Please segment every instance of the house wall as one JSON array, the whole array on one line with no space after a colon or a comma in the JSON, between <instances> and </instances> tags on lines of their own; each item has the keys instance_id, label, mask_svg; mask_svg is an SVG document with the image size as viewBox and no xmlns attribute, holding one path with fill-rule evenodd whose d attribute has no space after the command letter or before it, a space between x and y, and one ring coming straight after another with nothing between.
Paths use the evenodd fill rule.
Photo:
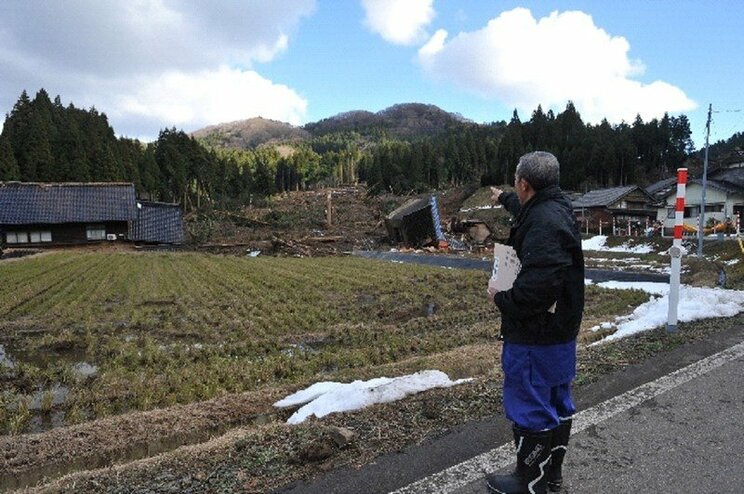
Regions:
<instances>
[{"instance_id":1,"label":"house wall","mask_svg":"<svg viewBox=\"0 0 744 494\"><path fill-rule=\"evenodd\" d=\"M577 209L575 211L576 216L581 232L586 232L588 220L588 227L590 232L599 232L600 220L602 223L602 231L604 235L609 231L611 231L612 221L612 215L606 208L601 207Z\"/></svg>"},{"instance_id":2,"label":"house wall","mask_svg":"<svg viewBox=\"0 0 744 494\"><path fill-rule=\"evenodd\" d=\"M602 234L608 235L612 234L613 216L615 219L617 235L641 235L646 228L647 218L652 222L654 211L653 209L648 209L648 215L642 210L619 210L611 211L602 207L578 209L574 210L582 233L587 232L587 219L589 232L594 233L599 233L600 229L600 220L602 223ZM628 223L629 219L631 223L630 233L628 233Z\"/></svg>"},{"instance_id":3,"label":"house wall","mask_svg":"<svg viewBox=\"0 0 744 494\"><path fill-rule=\"evenodd\" d=\"M81 223L50 224L16 225L0 225L0 231L2 231L2 241L8 247L23 247L27 246L42 247L65 245L75 245L108 241L104 238L103 240L88 240L87 235L87 226L102 226L106 234L117 234L117 240L127 240L128 222L107 222L93 224ZM11 243L7 241L8 233L24 233L29 234L33 232L47 232L51 233L51 241L31 242L29 237L27 243Z\"/></svg>"},{"instance_id":4,"label":"house wall","mask_svg":"<svg viewBox=\"0 0 744 494\"><path fill-rule=\"evenodd\" d=\"M714 211L706 210L705 215L706 224L711 217L718 222L725 221L727 217L732 217L738 212L744 209L744 193L735 193L729 194L717 188L707 187L705 200L707 209L720 207L722 211ZM686 213L683 222L696 228L700 214L699 210L702 199L702 185L694 183L687 186L685 200ZM674 211L676 199L676 192L665 199L666 206L657 210L657 219L663 222L665 229L674 227Z\"/></svg>"},{"instance_id":5,"label":"house wall","mask_svg":"<svg viewBox=\"0 0 744 494\"><path fill-rule=\"evenodd\" d=\"M642 191L637 189L626 195L620 200L610 205L610 209L632 209L637 210L648 209L647 206L650 200L648 196Z\"/></svg>"}]
</instances>

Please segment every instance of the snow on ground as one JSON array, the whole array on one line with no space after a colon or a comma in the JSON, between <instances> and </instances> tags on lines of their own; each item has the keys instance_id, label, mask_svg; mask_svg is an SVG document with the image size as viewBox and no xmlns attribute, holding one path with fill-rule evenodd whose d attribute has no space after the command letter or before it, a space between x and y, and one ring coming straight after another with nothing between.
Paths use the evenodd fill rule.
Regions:
<instances>
[{"instance_id":1,"label":"snow on ground","mask_svg":"<svg viewBox=\"0 0 744 494\"><path fill-rule=\"evenodd\" d=\"M607 247L606 244L607 236L603 235L597 235L582 241L582 249L585 250L612 252L624 252L640 254L646 254L654 251L653 247L647 244L643 244L632 246L630 246L626 243L620 246L614 247Z\"/></svg>"},{"instance_id":2,"label":"snow on ground","mask_svg":"<svg viewBox=\"0 0 744 494\"><path fill-rule=\"evenodd\" d=\"M665 283L641 282L626 282L610 281L597 284L599 286L612 289L640 289L653 295L649 301L639 306L629 315L617 317L613 324L617 329L614 333L595 343L600 344L605 342L619 339L633 334L663 326L668 322L669 284ZM730 290L718 288L704 288L681 285L679 294L678 315L678 322L688 322L707 318L722 317L730 317L744 311L744 291Z\"/></svg>"},{"instance_id":3,"label":"snow on ground","mask_svg":"<svg viewBox=\"0 0 744 494\"><path fill-rule=\"evenodd\" d=\"M355 381L351 383L325 382L316 383L305 389L297 392L275 403L274 406L280 408L302 405L288 420L288 424L297 424L302 422L310 416L322 417L334 412L358 410L374 404L396 401L406 396L430 389L441 387L449 387L472 380L470 379L450 380L446 374L437 370L427 370L410 375L393 378L384 377L372 379L368 381Z\"/></svg>"},{"instance_id":4,"label":"snow on ground","mask_svg":"<svg viewBox=\"0 0 744 494\"><path fill-rule=\"evenodd\" d=\"M480 210L484 210L501 209L502 205L498 204L500 205L488 205L472 207L473 208L460 209L459 212L462 213L476 211Z\"/></svg>"}]
</instances>

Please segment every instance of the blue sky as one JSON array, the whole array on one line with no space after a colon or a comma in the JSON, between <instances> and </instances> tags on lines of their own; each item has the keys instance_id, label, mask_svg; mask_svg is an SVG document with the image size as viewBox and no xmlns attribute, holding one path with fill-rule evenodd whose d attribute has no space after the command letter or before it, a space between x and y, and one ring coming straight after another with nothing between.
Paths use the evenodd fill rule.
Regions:
<instances>
[{"instance_id":1,"label":"blue sky","mask_svg":"<svg viewBox=\"0 0 744 494\"><path fill-rule=\"evenodd\" d=\"M5 0L0 3L0 111L8 113L24 88L32 95L41 87L80 107L94 107L107 114L117 133L146 140L156 139L159 128L175 126L189 132L210 124L262 116L299 125L356 109L376 111L397 103L416 102L434 104L480 123L508 119L515 107L525 121L538 103L559 113L571 99L588 122L629 120L638 112L647 120L665 112L689 116L696 147L703 147L707 105L713 103L712 143L744 130L744 93L739 89L744 76L740 20L744 18L744 1L645 0L607 1L389 0L258 0L202 2L198 0L67 1Z\"/></svg>"}]
</instances>

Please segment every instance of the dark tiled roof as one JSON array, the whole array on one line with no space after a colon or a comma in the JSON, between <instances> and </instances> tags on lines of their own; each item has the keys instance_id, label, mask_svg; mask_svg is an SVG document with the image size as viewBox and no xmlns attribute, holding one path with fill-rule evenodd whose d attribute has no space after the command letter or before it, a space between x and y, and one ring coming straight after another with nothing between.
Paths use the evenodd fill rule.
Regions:
<instances>
[{"instance_id":1,"label":"dark tiled roof","mask_svg":"<svg viewBox=\"0 0 744 494\"><path fill-rule=\"evenodd\" d=\"M135 221L130 224L129 238L136 242L158 243L181 244L184 239L184 226L180 206L176 204L154 202L138 201L137 217Z\"/></svg>"},{"instance_id":2,"label":"dark tiled roof","mask_svg":"<svg viewBox=\"0 0 744 494\"><path fill-rule=\"evenodd\" d=\"M725 181L708 179L707 182L707 187L715 188L725 192L729 194L736 194L734 193L744 194L744 189L741 187L731 183ZM697 184L702 186L702 179L692 179L687 182Z\"/></svg>"},{"instance_id":3,"label":"dark tiled roof","mask_svg":"<svg viewBox=\"0 0 744 494\"><path fill-rule=\"evenodd\" d=\"M676 191L677 176L672 177L658 181L646 187L645 191L652 196L661 195L663 198L668 190L672 190Z\"/></svg>"},{"instance_id":4,"label":"dark tiled roof","mask_svg":"<svg viewBox=\"0 0 744 494\"><path fill-rule=\"evenodd\" d=\"M732 167L730 168L723 168L709 174L707 178L722 182L727 182L740 188L744 188L744 167Z\"/></svg>"},{"instance_id":5,"label":"dark tiled roof","mask_svg":"<svg viewBox=\"0 0 744 494\"><path fill-rule=\"evenodd\" d=\"M408 201L401 206L390 213L387 217L389 219L400 219L414 212L425 208L429 206L431 200L431 196L426 196L428 197L417 199L412 199Z\"/></svg>"},{"instance_id":6,"label":"dark tiled roof","mask_svg":"<svg viewBox=\"0 0 744 494\"><path fill-rule=\"evenodd\" d=\"M136 217L134 185L129 183L36 183L6 182L0 184L0 224L42 224L81 223L119 221L131 221Z\"/></svg>"},{"instance_id":7,"label":"dark tiled roof","mask_svg":"<svg viewBox=\"0 0 744 494\"><path fill-rule=\"evenodd\" d=\"M732 173L728 175L716 175L714 179L708 178L707 183L707 187L711 187L720 190L729 194L739 194L744 195L744 184L742 184L722 179L725 178L729 178L736 179ZM658 199L662 200L676 193L676 177L673 186L660 189L653 195ZM687 184L694 184L702 186L702 178L694 178L688 180Z\"/></svg>"},{"instance_id":8,"label":"dark tiled roof","mask_svg":"<svg viewBox=\"0 0 744 494\"><path fill-rule=\"evenodd\" d=\"M604 207L608 206L639 187L635 185L626 186L595 190L588 192L573 202L573 208L590 207Z\"/></svg>"}]
</instances>

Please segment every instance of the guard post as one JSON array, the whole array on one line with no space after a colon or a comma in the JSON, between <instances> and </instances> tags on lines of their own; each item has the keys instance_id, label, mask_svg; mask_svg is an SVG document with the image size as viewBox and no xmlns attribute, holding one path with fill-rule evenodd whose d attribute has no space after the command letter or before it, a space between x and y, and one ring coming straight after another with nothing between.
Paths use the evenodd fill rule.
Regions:
<instances>
[{"instance_id":1,"label":"guard post","mask_svg":"<svg viewBox=\"0 0 744 494\"><path fill-rule=\"evenodd\" d=\"M671 266L668 315L667 332L672 333L677 331L680 278L682 250L682 240L684 209L687 177L687 168L679 168L677 171L677 192L675 208L675 216L674 237L672 246L669 251L671 258Z\"/></svg>"}]
</instances>

